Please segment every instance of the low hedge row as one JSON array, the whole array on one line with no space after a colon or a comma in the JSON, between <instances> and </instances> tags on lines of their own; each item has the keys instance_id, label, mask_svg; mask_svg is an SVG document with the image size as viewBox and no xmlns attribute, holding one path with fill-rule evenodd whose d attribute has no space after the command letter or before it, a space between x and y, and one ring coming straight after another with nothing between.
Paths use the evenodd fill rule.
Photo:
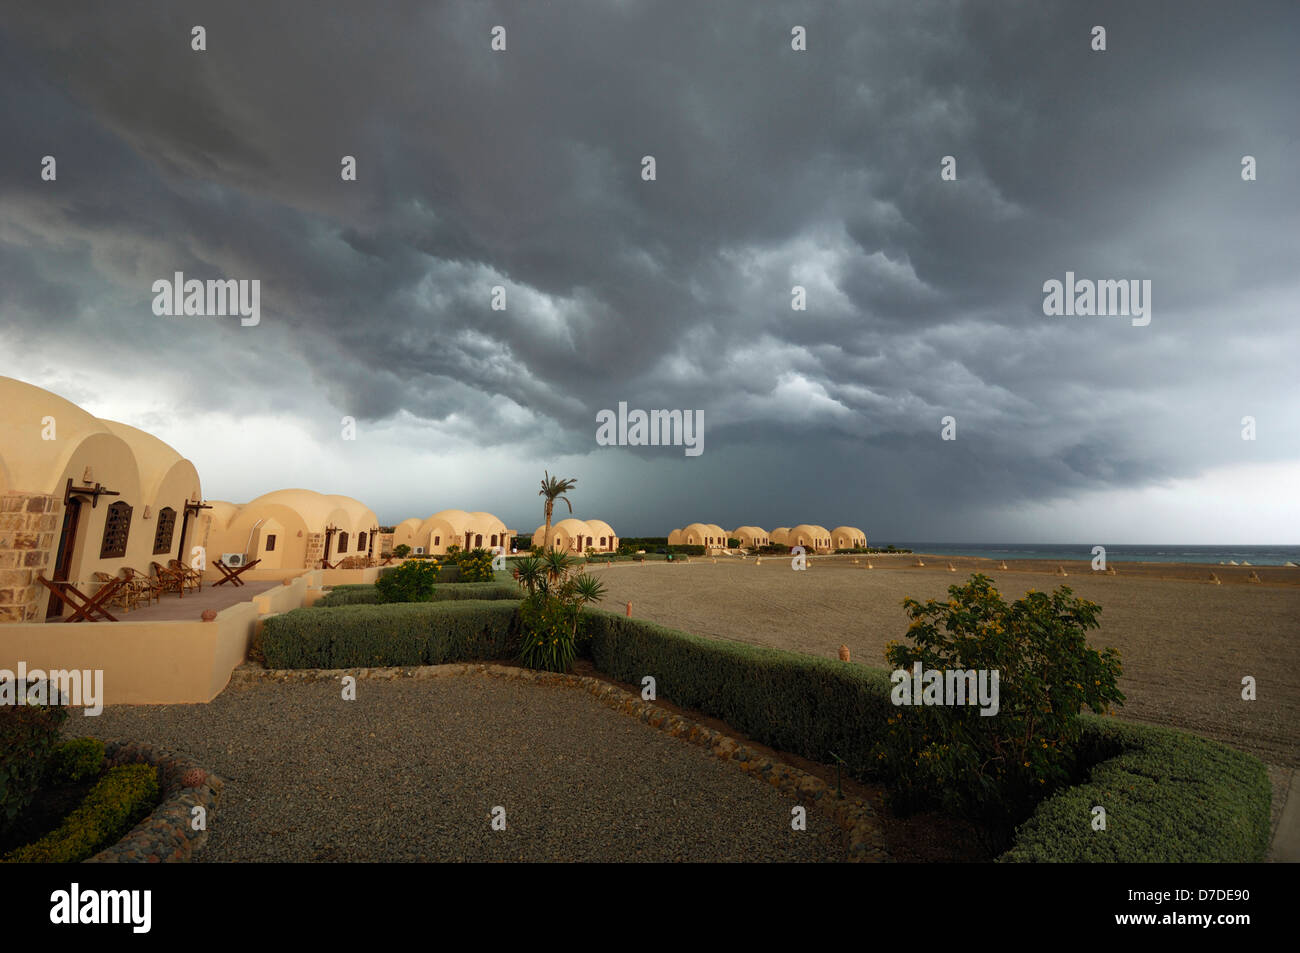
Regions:
<instances>
[{"instance_id":1,"label":"low hedge row","mask_svg":"<svg viewBox=\"0 0 1300 953\"><path fill-rule=\"evenodd\" d=\"M132 764L112 768L90 791L79 807L65 819L58 828L35 842L13 851L4 858L5 862L30 863L75 863L86 859L102 848L117 841L157 805L160 795L157 768L148 764Z\"/></svg>"},{"instance_id":2,"label":"low hedge row","mask_svg":"<svg viewBox=\"0 0 1300 953\"><path fill-rule=\"evenodd\" d=\"M60 783L80 783L92 779L102 771L105 755L105 745L101 740L90 738L76 738L61 742L54 747L47 765L47 779Z\"/></svg>"},{"instance_id":3,"label":"low hedge row","mask_svg":"<svg viewBox=\"0 0 1300 953\"><path fill-rule=\"evenodd\" d=\"M1084 781L1046 799L1019 829L1014 846L1000 859L1011 861L1124 861L1252 862L1261 859L1269 843L1271 790L1264 765L1254 757L1179 731L1085 715L1079 761L1092 766ZM692 635L609 612L588 609L584 614L585 652L600 672L638 687L647 674L655 678L657 696L721 719L758 742L826 764L841 758L852 777L882 781L870 755L894 710L887 671L774 649ZM519 604L512 600L343 606L330 612L301 609L266 620L262 644L268 666L280 668L336 668L415 665L514 658L519 646ZM1092 807L1106 807L1107 830L1092 830Z\"/></svg>"},{"instance_id":4,"label":"low hedge row","mask_svg":"<svg viewBox=\"0 0 1300 953\"><path fill-rule=\"evenodd\" d=\"M429 602L465 600L520 600L523 594L517 584L494 582L460 583L453 585L441 585L433 590ZM352 585L335 587L321 599L316 602L312 608L330 608L349 605L371 605L382 604L380 593L374 585Z\"/></svg>"},{"instance_id":5,"label":"low hedge row","mask_svg":"<svg viewBox=\"0 0 1300 953\"><path fill-rule=\"evenodd\" d=\"M1271 788L1264 764L1253 756L1183 732L1084 714L1079 762L1092 766L1083 783L1066 788L1042 803L1018 831L1014 846L999 859L1010 861L1103 862L1254 862L1263 858L1269 843ZM658 696L724 720L762 743L827 764L833 751L856 778L881 780L868 757L888 717L893 713L888 672L744 644L706 639L606 612L589 610L586 614L587 648L595 666L607 675L638 686L645 675L654 676ZM1093 831L1093 806L1106 808L1107 830Z\"/></svg>"},{"instance_id":6,"label":"low hedge row","mask_svg":"<svg viewBox=\"0 0 1300 953\"><path fill-rule=\"evenodd\" d=\"M61 706L0 704L0 832L10 827L35 799L44 774L46 764L58 740L60 728L68 716L67 709ZM28 685L20 684L15 691L28 692Z\"/></svg>"},{"instance_id":7,"label":"low hedge row","mask_svg":"<svg viewBox=\"0 0 1300 953\"><path fill-rule=\"evenodd\" d=\"M824 763L834 762L833 754L844 760L846 770L859 779L874 777L870 755L893 709L888 674L881 670L774 649L691 635L651 623L597 610L585 612L586 651L596 668L613 678L639 686L644 675L655 677L657 695L719 719L762 743Z\"/></svg>"},{"instance_id":8,"label":"low hedge row","mask_svg":"<svg viewBox=\"0 0 1300 953\"><path fill-rule=\"evenodd\" d=\"M260 650L269 668L339 668L430 665L461 661L485 661L512 657L519 649L518 601L498 599L341 606L325 613L306 607L266 619L261 633Z\"/></svg>"},{"instance_id":9,"label":"low hedge row","mask_svg":"<svg viewBox=\"0 0 1300 953\"><path fill-rule=\"evenodd\" d=\"M1017 832L1015 845L999 860L1021 862L1236 862L1263 860L1270 838L1271 786L1264 764L1253 756L1183 732L1083 714L1082 759L1093 765L1087 781L1064 789L1043 802ZM1093 808L1099 806L1105 809L1105 830L1092 830Z\"/></svg>"}]
</instances>

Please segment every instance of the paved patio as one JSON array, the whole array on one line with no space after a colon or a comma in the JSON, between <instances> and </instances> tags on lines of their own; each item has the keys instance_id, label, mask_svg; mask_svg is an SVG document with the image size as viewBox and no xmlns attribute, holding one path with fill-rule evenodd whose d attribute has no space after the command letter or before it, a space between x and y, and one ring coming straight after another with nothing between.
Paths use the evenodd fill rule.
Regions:
<instances>
[{"instance_id":1,"label":"paved patio","mask_svg":"<svg viewBox=\"0 0 1300 953\"><path fill-rule=\"evenodd\" d=\"M165 594L159 602L127 612L120 609L109 609L119 621L191 621L200 619L205 610L212 609L218 612L233 605L250 600L256 595L281 585L276 581L254 581L238 588L229 583L216 587L205 582L201 591L185 593L183 598L173 594Z\"/></svg>"}]
</instances>

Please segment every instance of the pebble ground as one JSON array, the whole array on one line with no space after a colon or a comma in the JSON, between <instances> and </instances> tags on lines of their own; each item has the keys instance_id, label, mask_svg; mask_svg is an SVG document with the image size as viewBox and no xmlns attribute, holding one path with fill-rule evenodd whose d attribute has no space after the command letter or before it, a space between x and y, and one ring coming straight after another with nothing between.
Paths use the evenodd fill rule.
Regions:
<instances>
[{"instance_id":1,"label":"pebble ground","mask_svg":"<svg viewBox=\"0 0 1300 953\"><path fill-rule=\"evenodd\" d=\"M115 706L72 727L103 739L132 739L177 750L228 781L207 843L195 856L197 862L501 861L812 862L844 860L844 836L828 817L809 806L806 831L791 830L791 810L798 802L693 746L602 705L582 690L503 679L469 676L431 680L357 681L357 701L343 701L339 682L234 685L208 705ZM505 807L506 830L492 830L491 817L494 806Z\"/></svg>"}]
</instances>

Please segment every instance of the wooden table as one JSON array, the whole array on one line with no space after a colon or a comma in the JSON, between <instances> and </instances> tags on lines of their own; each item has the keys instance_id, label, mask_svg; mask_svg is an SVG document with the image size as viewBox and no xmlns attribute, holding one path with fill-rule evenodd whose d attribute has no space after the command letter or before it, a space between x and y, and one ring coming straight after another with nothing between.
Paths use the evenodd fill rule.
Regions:
<instances>
[{"instance_id":1,"label":"wooden table","mask_svg":"<svg viewBox=\"0 0 1300 953\"><path fill-rule=\"evenodd\" d=\"M232 569L219 559L213 564L223 573L223 578L215 582L212 586L219 586L228 582L236 586L243 586L248 584L238 578L241 574L259 563L261 559L256 559L239 567Z\"/></svg>"},{"instance_id":2,"label":"wooden table","mask_svg":"<svg viewBox=\"0 0 1300 953\"><path fill-rule=\"evenodd\" d=\"M68 623L82 621L94 622L101 621L119 621L105 609L104 604L127 582L123 578L117 577L105 584L92 596L87 596L78 590L71 581L48 581L41 574L36 579L54 594L64 604L73 610L73 615L61 621ZM100 614L104 619L95 618Z\"/></svg>"}]
</instances>

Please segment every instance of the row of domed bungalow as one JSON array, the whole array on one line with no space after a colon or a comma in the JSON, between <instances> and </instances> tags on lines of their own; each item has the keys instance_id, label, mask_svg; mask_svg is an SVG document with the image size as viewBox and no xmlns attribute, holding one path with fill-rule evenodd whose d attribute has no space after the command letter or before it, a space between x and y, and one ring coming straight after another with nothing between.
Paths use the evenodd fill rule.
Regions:
<instances>
[{"instance_id":1,"label":"row of domed bungalow","mask_svg":"<svg viewBox=\"0 0 1300 953\"><path fill-rule=\"evenodd\" d=\"M284 571L372 565L403 542L417 552L444 554L451 546L513 549L515 534L491 513L448 510L400 523L393 533L382 533L374 510L354 498L302 489L281 489L242 504L205 500L199 475L191 462L159 438L120 422L98 418L66 399L26 382L0 375L0 622L30 622L62 617L65 605L38 582L41 577L88 593L128 569L148 575L153 567L179 563L197 568L196 548L205 552L208 578L214 578L217 558L235 566L258 560L257 571ZM552 546L575 551L616 549L618 539L610 526L600 521L564 520L552 528Z\"/></svg>"},{"instance_id":2,"label":"row of domed bungalow","mask_svg":"<svg viewBox=\"0 0 1300 953\"><path fill-rule=\"evenodd\" d=\"M709 552L727 549L729 539L737 539L741 548L754 549L769 545L800 546L815 552L833 552L840 549L861 548L867 546L865 534L860 528L840 526L831 531L817 524L802 524L792 527L779 527L769 532L757 526L741 526L728 533L716 524L692 523L680 529L673 530L668 537L668 545L704 546Z\"/></svg>"}]
</instances>

